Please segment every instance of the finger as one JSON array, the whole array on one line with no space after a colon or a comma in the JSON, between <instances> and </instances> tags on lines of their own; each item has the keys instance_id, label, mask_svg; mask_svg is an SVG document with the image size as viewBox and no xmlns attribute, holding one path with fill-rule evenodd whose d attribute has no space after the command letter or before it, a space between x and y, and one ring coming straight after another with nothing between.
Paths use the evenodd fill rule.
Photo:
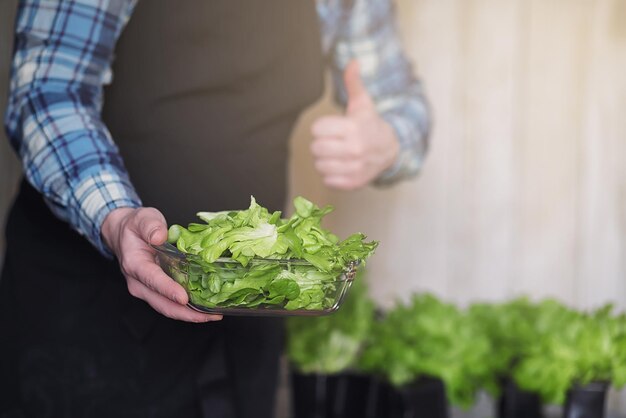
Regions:
<instances>
[{"instance_id":1,"label":"finger","mask_svg":"<svg viewBox=\"0 0 626 418\"><path fill-rule=\"evenodd\" d=\"M355 174L361 171L362 167L362 162L354 160L325 159L324 159L320 159L315 162L315 168L321 173L325 176L342 176L351 174Z\"/></svg>"},{"instance_id":2,"label":"finger","mask_svg":"<svg viewBox=\"0 0 626 418\"><path fill-rule=\"evenodd\" d=\"M157 209L151 208L144 208L139 210L136 216L137 224L137 232L146 242L156 245L164 243L167 238L167 225L164 216Z\"/></svg>"},{"instance_id":3,"label":"finger","mask_svg":"<svg viewBox=\"0 0 626 418\"><path fill-rule=\"evenodd\" d=\"M155 263L150 252L146 251L143 256L136 261L137 265L130 273L134 278L155 292L181 305L187 304L188 300L188 295L184 288L165 273L160 266Z\"/></svg>"},{"instance_id":4,"label":"finger","mask_svg":"<svg viewBox=\"0 0 626 418\"><path fill-rule=\"evenodd\" d=\"M352 114L364 109L369 110L373 106L373 102L361 77L359 64L357 60L352 60L346 67L344 71L344 81L348 98L347 114Z\"/></svg>"},{"instance_id":5,"label":"finger","mask_svg":"<svg viewBox=\"0 0 626 418\"><path fill-rule=\"evenodd\" d=\"M345 116L333 115L329 115L318 118L311 127L311 132L314 137L331 137L342 138L354 131L354 122Z\"/></svg>"},{"instance_id":6,"label":"finger","mask_svg":"<svg viewBox=\"0 0 626 418\"><path fill-rule=\"evenodd\" d=\"M339 159L352 157L354 153L353 146L347 142L339 139L325 137L327 138L320 138L316 139L311 143L310 148L313 155L317 158L324 158Z\"/></svg>"},{"instance_id":7,"label":"finger","mask_svg":"<svg viewBox=\"0 0 626 418\"><path fill-rule=\"evenodd\" d=\"M172 301L158 293L156 293L139 281L137 286L141 286L138 297L145 301L154 309L166 317L182 321L198 323L221 320L223 315L214 315L201 313L193 310L186 306L178 304Z\"/></svg>"},{"instance_id":8,"label":"finger","mask_svg":"<svg viewBox=\"0 0 626 418\"><path fill-rule=\"evenodd\" d=\"M342 175L333 175L324 177L324 183L326 186L341 190L347 191L354 190L362 186L363 185L348 176Z\"/></svg>"}]
</instances>

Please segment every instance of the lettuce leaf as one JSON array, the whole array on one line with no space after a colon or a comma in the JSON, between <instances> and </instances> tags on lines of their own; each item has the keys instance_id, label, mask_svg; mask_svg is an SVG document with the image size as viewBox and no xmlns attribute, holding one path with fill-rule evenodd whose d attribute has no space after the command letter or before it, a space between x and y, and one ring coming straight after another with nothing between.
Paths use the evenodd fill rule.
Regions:
<instances>
[{"instance_id":1,"label":"lettuce leaf","mask_svg":"<svg viewBox=\"0 0 626 418\"><path fill-rule=\"evenodd\" d=\"M345 270L348 263L356 261L363 263L372 255L377 246L378 242L366 242L364 234L355 234L342 241L335 235L321 226L322 218L333 209L329 206L320 208L302 197L296 197L294 201L295 213L290 219L281 219L281 212L270 212L251 197L249 209L237 211L200 212L196 215L205 223L190 223L187 228L174 224L168 230L168 241L190 257L195 266L188 274L188 283L183 282L189 292L193 303L208 307L255 307L263 305L280 305L289 310L306 309L324 309L332 306L336 289L336 280ZM310 263L262 263L261 259L278 260L304 260ZM231 264L227 265L218 260L224 257L232 259L244 269Z\"/></svg>"}]
</instances>

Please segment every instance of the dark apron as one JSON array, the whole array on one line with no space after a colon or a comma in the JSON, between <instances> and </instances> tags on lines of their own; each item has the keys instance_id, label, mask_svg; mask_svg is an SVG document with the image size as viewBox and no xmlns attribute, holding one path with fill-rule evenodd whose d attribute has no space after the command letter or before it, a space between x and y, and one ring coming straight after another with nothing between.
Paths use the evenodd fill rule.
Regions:
<instances>
[{"instance_id":1,"label":"dark apron","mask_svg":"<svg viewBox=\"0 0 626 418\"><path fill-rule=\"evenodd\" d=\"M106 260L82 238L50 213L39 194L24 182L8 219L6 256L0 284L0 417L159 417L272 418L279 357L283 336L282 322L266 318L225 318L221 323L191 324L170 320L154 312L147 304L130 296L116 262ZM196 211L246 208L251 195L274 211L285 206L288 136L299 113L322 93L322 68L319 33L313 0L188 0L179 2L152 0L140 2L118 45L114 69L115 81L105 93L104 119L119 146L132 180L145 204L162 210L170 224L191 222Z\"/></svg>"}]
</instances>

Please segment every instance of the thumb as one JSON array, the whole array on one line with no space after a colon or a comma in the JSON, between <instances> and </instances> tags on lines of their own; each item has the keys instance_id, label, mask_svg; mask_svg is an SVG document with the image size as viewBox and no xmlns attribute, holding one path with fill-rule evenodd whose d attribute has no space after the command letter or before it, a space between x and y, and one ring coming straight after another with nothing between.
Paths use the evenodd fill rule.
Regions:
<instances>
[{"instance_id":1,"label":"thumb","mask_svg":"<svg viewBox=\"0 0 626 418\"><path fill-rule=\"evenodd\" d=\"M352 60L346 67L344 71L344 81L347 93L348 99L347 114L353 114L365 110L370 111L373 106L373 102L361 78L359 64L357 60Z\"/></svg>"},{"instance_id":2,"label":"thumb","mask_svg":"<svg viewBox=\"0 0 626 418\"><path fill-rule=\"evenodd\" d=\"M142 208L137 215L138 225L138 233L145 242L156 245L163 244L167 238L167 225L164 217L161 212L154 208Z\"/></svg>"}]
</instances>

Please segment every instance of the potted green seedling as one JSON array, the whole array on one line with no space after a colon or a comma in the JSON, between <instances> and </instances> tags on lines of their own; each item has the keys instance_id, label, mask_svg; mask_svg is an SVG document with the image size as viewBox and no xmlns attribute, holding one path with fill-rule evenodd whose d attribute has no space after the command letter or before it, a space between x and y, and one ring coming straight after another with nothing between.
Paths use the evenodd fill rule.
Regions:
<instances>
[{"instance_id":1,"label":"potted green seedling","mask_svg":"<svg viewBox=\"0 0 626 418\"><path fill-rule=\"evenodd\" d=\"M377 409L379 387L377 382L368 375L362 373L355 367L365 340L369 335L375 312L374 303L370 300L362 274L358 274L350 292L340 310L333 315L313 318L305 317L289 318L288 323L288 346L287 353L292 367L291 380L293 414L297 418L368 418L371 413Z\"/></svg>"},{"instance_id":2,"label":"potted green seedling","mask_svg":"<svg viewBox=\"0 0 626 418\"><path fill-rule=\"evenodd\" d=\"M415 417L444 418L449 416L448 404L464 407L472 406L478 389L493 384L491 366L487 359L491 351L490 342L468 316L452 305L444 303L431 295L415 295L408 304L399 304L385 315L383 320L374 324L371 337L361 358L361 368L381 377L387 382L387 406L382 417Z\"/></svg>"},{"instance_id":3,"label":"potted green seedling","mask_svg":"<svg viewBox=\"0 0 626 418\"><path fill-rule=\"evenodd\" d=\"M551 332L545 334L515 369L515 378L520 387L539 392L545 401L560 405L565 404L564 418L603 418L606 393L611 385L618 388L626 384L626 330L624 316L615 316L612 312L612 307L609 305L590 313L584 313L566 309L554 310L546 321L552 323Z\"/></svg>"},{"instance_id":4,"label":"potted green seedling","mask_svg":"<svg viewBox=\"0 0 626 418\"><path fill-rule=\"evenodd\" d=\"M492 365L494 372L498 378L498 386L488 391L497 399L495 405L497 418L539 418L543 416L541 400L539 394L521 389L511 377L510 372L529 349L537 340L539 331L536 318L539 311L538 305L525 298L518 298L508 302L496 304L490 303L477 303L470 306L469 314L477 327L481 327L489 339L493 350L488 360Z\"/></svg>"}]
</instances>

